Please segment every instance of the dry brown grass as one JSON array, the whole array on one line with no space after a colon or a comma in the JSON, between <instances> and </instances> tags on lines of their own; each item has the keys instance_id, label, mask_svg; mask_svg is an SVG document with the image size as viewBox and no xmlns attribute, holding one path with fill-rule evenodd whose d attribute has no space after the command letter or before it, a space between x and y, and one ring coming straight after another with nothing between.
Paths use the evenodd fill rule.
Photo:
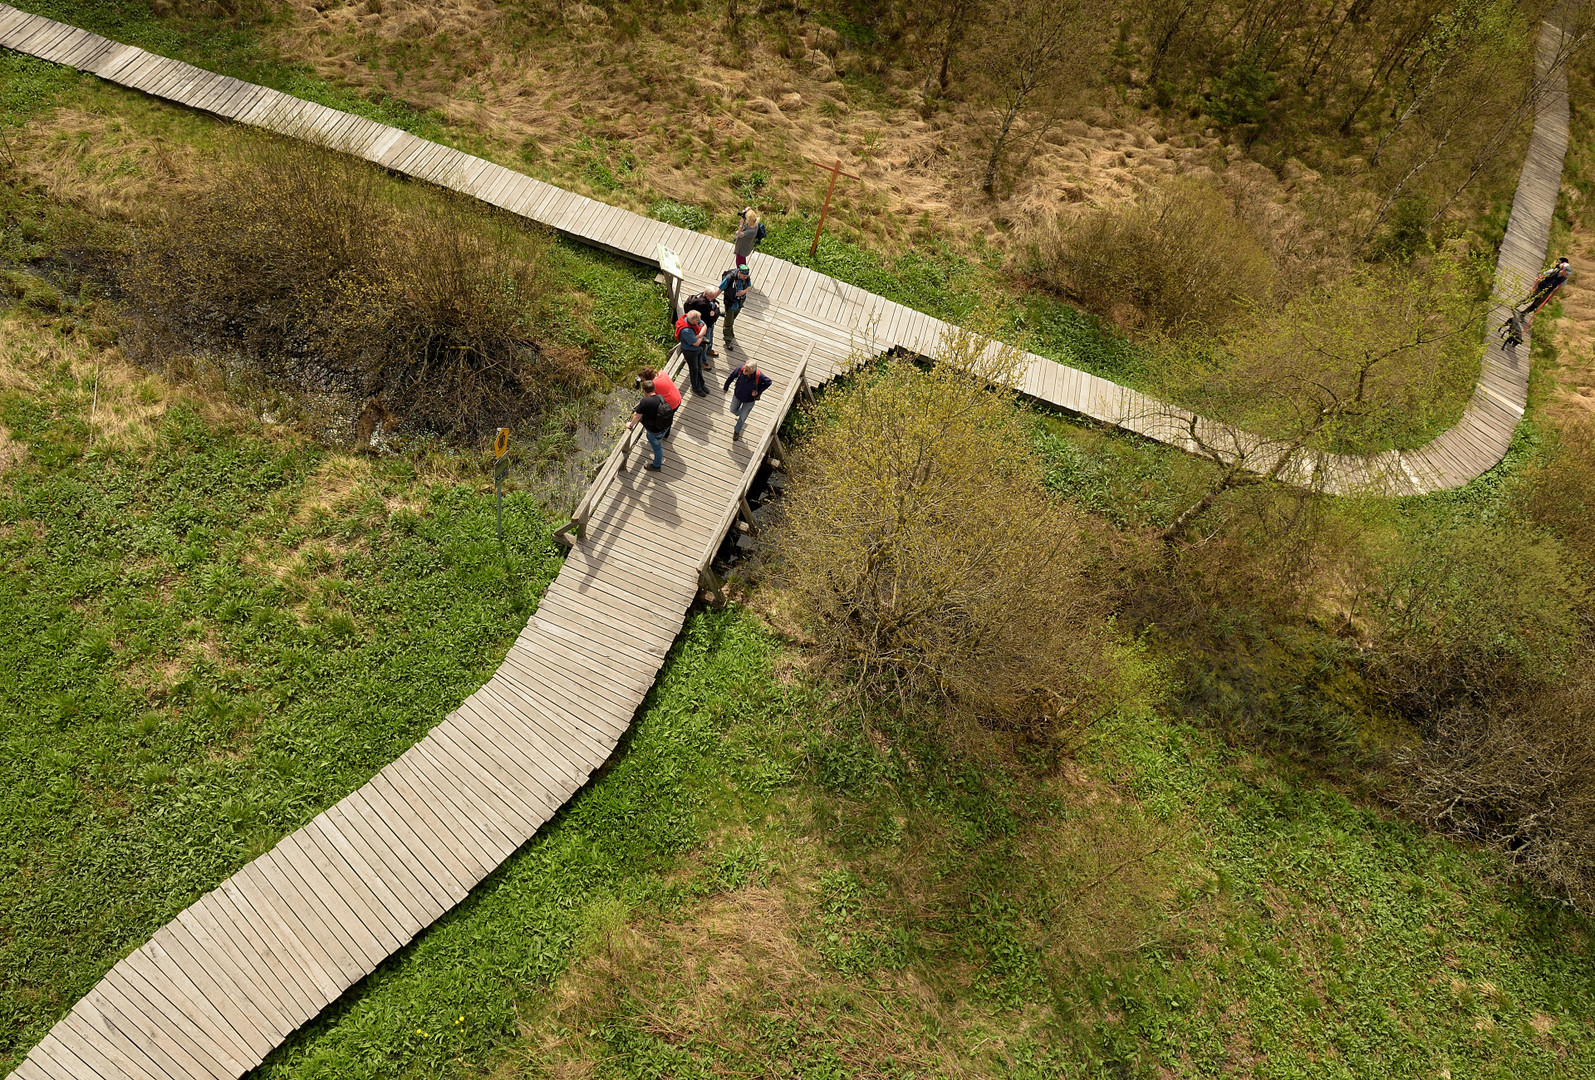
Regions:
<instances>
[{"instance_id":1,"label":"dry brown grass","mask_svg":"<svg viewBox=\"0 0 1595 1080\"><path fill-rule=\"evenodd\" d=\"M161 378L133 364L118 347L97 348L81 336L65 337L35 321L12 313L0 316L0 388L28 391L37 389L40 379L63 366L77 384L85 417L91 417L92 445L103 448L140 449L152 445L158 423L172 405L181 400L202 413L208 420L224 427L245 421L243 415L223 398L197 391L179 391ZM11 454L7 468L21 462L26 449L7 438L0 446L10 447L0 457Z\"/></svg>"},{"instance_id":2,"label":"dry brown grass","mask_svg":"<svg viewBox=\"0 0 1595 1080\"><path fill-rule=\"evenodd\" d=\"M30 124L19 140L17 157L26 179L45 188L56 200L86 209L96 216L131 217L153 206L182 200L205 176L205 152L190 141L152 132L139 125L113 116L64 107L47 118Z\"/></svg>"},{"instance_id":3,"label":"dry brown grass","mask_svg":"<svg viewBox=\"0 0 1595 1080\"><path fill-rule=\"evenodd\" d=\"M276 45L330 79L388 94L483 132L508 160L528 145L539 168L563 184L640 210L655 195L727 212L736 200L726 181L756 165L772 175L760 200L768 209L816 208L823 189L810 160L841 160L863 180L839 188L836 223L893 250L908 245L921 221L963 240L978 234L1001 246L1009 242L1008 227L1035 222L1062 207L1123 201L1157 180L1181 173L1217 177L1277 226L1299 213L1292 204L1313 191L1316 175L1289 165L1284 182L1207 135L1169 135L1138 112L1120 110L1111 95L1085 102L1075 119L1056 125L994 202L979 194L984 113L967 102L925 120L917 110L922 71L877 71L878 94L838 80L837 71L865 63L826 28L808 24L798 38L748 36L736 45L705 17L673 16L658 30L623 23L586 4L567 9L557 33L532 32L498 6L466 0L385 0L379 5L292 0L295 18L276 33ZM581 139L611 140L636 152L641 182L621 192L592 191L576 149ZM683 35L703 44L696 53L681 46Z\"/></svg>"}]
</instances>

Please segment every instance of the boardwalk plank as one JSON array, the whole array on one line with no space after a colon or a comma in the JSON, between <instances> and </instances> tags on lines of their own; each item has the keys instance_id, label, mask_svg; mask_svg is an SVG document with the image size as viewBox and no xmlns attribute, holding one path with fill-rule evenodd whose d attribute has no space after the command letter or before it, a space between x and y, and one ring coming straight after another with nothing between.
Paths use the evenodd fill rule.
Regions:
<instances>
[{"instance_id":1,"label":"boardwalk plank","mask_svg":"<svg viewBox=\"0 0 1595 1080\"><path fill-rule=\"evenodd\" d=\"M189 1031L168 1033L165 1029L170 1020L165 1015L149 1016L145 1010L153 1011L146 999L133 992L125 981L109 979L102 980L73 1010L72 1023L61 1025L63 1036L71 1031L93 1039L96 1045L116 1048L152 1069L156 1074L174 1077L208 1077L219 1074L222 1067L200 1053Z\"/></svg>"},{"instance_id":2,"label":"boardwalk plank","mask_svg":"<svg viewBox=\"0 0 1595 1080\"><path fill-rule=\"evenodd\" d=\"M469 886L456 875L442 856L433 850L425 838L415 813L394 793L368 786L360 790L361 800L347 799L343 805L351 824L363 825L365 833L387 844L387 850L396 855L404 854L405 858L395 860L394 865L410 872L434 903L446 912L468 894Z\"/></svg>"},{"instance_id":3,"label":"boardwalk plank","mask_svg":"<svg viewBox=\"0 0 1595 1080\"><path fill-rule=\"evenodd\" d=\"M298 953L283 943L268 922L240 891L235 883L230 880L205 897L214 905L218 923L234 929L241 941L280 990L277 1000L282 1007L302 1016L314 1015L317 1004L334 986L318 969L311 970L300 959Z\"/></svg>"},{"instance_id":4,"label":"boardwalk plank","mask_svg":"<svg viewBox=\"0 0 1595 1080\"><path fill-rule=\"evenodd\" d=\"M408 852L408 848L391 835L378 833L347 799L332 807L318 818L326 837L343 855L349 866L366 866L381 882L388 896L402 906L407 917L419 927L427 926L451 907L434 894L434 884L416 875L413 859L394 859L394 852Z\"/></svg>"},{"instance_id":5,"label":"boardwalk plank","mask_svg":"<svg viewBox=\"0 0 1595 1080\"><path fill-rule=\"evenodd\" d=\"M77 1029L85 1033L94 1032L113 1044L119 1041L124 1049L153 1062L156 1068L176 1077L198 1076L221 1080L230 1074L191 1024L172 1026L169 1003L154 995L147 984L118 965L79 1004L69 1021L78 1020Z\"/></svg>"}]
</instances>

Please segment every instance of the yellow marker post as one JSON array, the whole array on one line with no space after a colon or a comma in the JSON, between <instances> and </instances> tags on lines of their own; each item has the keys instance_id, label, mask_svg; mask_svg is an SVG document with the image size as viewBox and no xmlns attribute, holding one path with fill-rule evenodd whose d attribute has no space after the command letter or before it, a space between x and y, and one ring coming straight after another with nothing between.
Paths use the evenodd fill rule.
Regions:
<instances>
[{"instance_id":1,"label":"yellow marker post","mask_svg":"<svg viewBox=\"0 0 1595 1080\"><path fill-rule=\"evenodd\" d=\"M503 540L502 525L502 484L509 467L507 456L509 445L509 429L500 427L497 433L494 446L495 459L494 480L495 485L497 533L500 544Z\"/></svg>"}]
</instances>

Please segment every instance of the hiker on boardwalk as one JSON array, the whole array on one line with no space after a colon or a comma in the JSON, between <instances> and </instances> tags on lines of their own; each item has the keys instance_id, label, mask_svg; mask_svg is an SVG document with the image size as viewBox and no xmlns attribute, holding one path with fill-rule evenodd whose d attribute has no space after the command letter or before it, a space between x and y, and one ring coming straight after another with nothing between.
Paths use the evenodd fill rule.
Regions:
<instances>
[{"instance_id":1,"label":"hiker on boardwalk","mask_svg":"<svg viewBox=\"0 0 1595 1080\"><path fill-rule=\"evenodd\" d=\"M746 266L748 258L767 234L767 230L759 218L757 211L750 207L739 212L740 223L735 234L734 249L737 266Z\"/></svg>"},{"instance_id":2,"label":"hiker on boardwalk","mask_svg":"<svg viewBox=\"0 0 1595 1080\"><path fill-rule=\"evenodd\" d=\"M670 411L670 424L673 425L675 414L682 404L682 395L666 372L651 368L643 368L634 381L634 387L639 388L651 381L654 387L654 392L663 399ZM664 434L667 438L670 433L668 425Z\"/></svg>"},{"instance_id":3,"label":"hiker on boardwalk","mask_svg":"<svg viewBox=\"0 0 1595 1080\"><path fill-rule=\"evenodd\" d=\"M732 436L733 440L740 439L744 425L754 405L764 391L770 387L772 380L760 370L756 362L750 360L730 373L724 385L723 392L730 391L735 382L735 390L729 410L738 417Z\"/></svg>"},{"instance_id":4,"label":"hiker on boardwalk","mask_svg":"<svg viewBox=\"0 0 1595 1080\"><path fill-rule=\"evenodd\" d=\"M734 340L734 325L737 315L743 307L746 295L751 287L751 283L747 266L741 265L726 272L720 284L719 291L725 304L725 338L729 346Z\"/></svg>"},{"instance_id":5,"label":"hiker on boardwalk","mask_svg":"<svg viewBox=\"0 0 1595 1080\"><path fill-rule=\"evenodd\" d=\"M1540 276L1525 303L1521 312L1524 317L1532 316L1538 309L1548 302L1554 294L1566 281L1570 275L1570 263L1566 256L1558 259L1556 264Z\"/></svg>"},{"instance_id":6,"label":"hiker on boardwalk","mask_svg":"<svg viewBox=\"0 0 1595 1080\"><path fill-rule=\"evenodd\" d=\"M642 423L645 437L653 453L653 461L644 465L647 471L659 471L662 467L663 438L668 434L672 421L672 411L661 396L656 391L656 384L652 379L643 383L643 389L646 395L635 407L627 426L629 430Z\"/></svg>"},{"instance_id":7,"label":"hiker on boardwalk","mask_svg":"<svg viewBox=\"0 0 1595 1080\"><path fill-rule=\"evenodd\" d=\"M706 397L709 392L702 373L709 369L706 348L707 329L698 311L688 311L676 323L676 336L687 364L691 386L694 392Z\"/></svg>"},{"instance_id":8,"label":"hiker on boardwalk","mask_svg":"<svg viewBox=\"0 0 1595 1080\"><path fill-rule=\"evenodd\" d=\"M706 370L713 370L712 359L719 354L714 348L714 327L721 314L717 301L721 293L720 289L712 287L687 299L683 304L684 311L694 311L698 312L707 328L705 343L706 351L712 362L706 366Z\"/></svg>"},{"instance_id":9,"label":"hiker on boardwalk","mask_svg":"<svg viewBox=\"0 0 1595 1080\"><path fill-rule=\"evenodd\" d=\"M1570 261L1562 256L1551 268L1540 275L1534 287L1521 305L1513 308L1510 314L1498 331L1505 346L1521 346L1527 324L1535 313L1548 302L1570 276Z\"/></svg>"}]
</instances>

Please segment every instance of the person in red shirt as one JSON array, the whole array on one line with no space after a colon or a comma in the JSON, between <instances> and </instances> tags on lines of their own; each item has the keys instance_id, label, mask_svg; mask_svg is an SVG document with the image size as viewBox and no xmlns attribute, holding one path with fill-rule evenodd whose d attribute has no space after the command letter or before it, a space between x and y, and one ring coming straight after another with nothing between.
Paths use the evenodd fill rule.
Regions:
<instances>
[{"instance_id":1,"label":"person in red shirt","mask_svg":"<svg viewBox=\"0 0 1595 1080\"><path fill-rule=\"evenodd\" d=\"M638 374L634 382L634 386L640 387L642 383L652 380L655 384L655 392L660 395L672 410L678 409L682 402L682 395L671 379L665 372L650 368L644 368Z\"/></svg>"},{"instance_id":2,"label":"person in red shirt","mask_svg":"<svg viewBox=\"0 0 1595 1080\"><path fill-rule=\"evenodd\" d=\"M682 404L682 394L665 372L645 367L639 372L633 384L638 388L651 383L654 387L654 393L663 400L669 411L669 424L661 437L669 438L675 414Z\"/></svg>"}]
</instances>

